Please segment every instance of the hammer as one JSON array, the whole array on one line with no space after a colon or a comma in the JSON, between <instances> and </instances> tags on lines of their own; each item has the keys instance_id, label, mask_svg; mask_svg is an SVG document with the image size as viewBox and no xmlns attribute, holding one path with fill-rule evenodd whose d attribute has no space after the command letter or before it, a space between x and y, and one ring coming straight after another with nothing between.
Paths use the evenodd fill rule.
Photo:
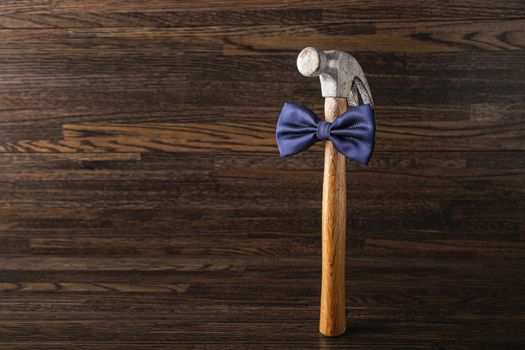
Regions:
<instances>
[{"instance_id":1,"label":"hammer","mask_svg":"<svg viewBox=\"0 0 525 350\"><path fill-rule=\"evenodd\" d=\"M322 276L319 331L326 336L338 336L346 331L345 288L345 251L346 229L346 184L345 157L335 149L331 141L325 141L325 150L322 204ZM297 66L300 73L305 76L312 77L319 76L322 95L325 99L324 113L326 122L334 122L337 117L346 112L349 106L359 106L359 96L363 103L373 105L371 94L367 81L360 65L352 55L344 52L331 50L323 51L308 46L299 53L297 60Z\"/></svg>"}]
</instances>

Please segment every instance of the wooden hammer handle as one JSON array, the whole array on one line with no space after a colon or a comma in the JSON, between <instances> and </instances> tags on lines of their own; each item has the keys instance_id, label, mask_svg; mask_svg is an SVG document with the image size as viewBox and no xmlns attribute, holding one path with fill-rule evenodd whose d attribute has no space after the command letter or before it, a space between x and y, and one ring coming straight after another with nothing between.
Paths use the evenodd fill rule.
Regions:
<instances>
[{"instance_id":1,"label":"wooden hammer handle","mask_svg":"<svg viewBox=\"0 0 525 350\"><path fill-rule=\"evenodd\" d=\"M322 208L322 279L320 313L320 332L327 336L337 336L345 332L346 328L345 285L345 254L346 232L346 182L345 157L336 151L330 140L325 142L325 153ZM348 107L346 98L325 98L325 118L326 122L332 122L339 116L346 111Z\"/></svg>"}]
</instances>

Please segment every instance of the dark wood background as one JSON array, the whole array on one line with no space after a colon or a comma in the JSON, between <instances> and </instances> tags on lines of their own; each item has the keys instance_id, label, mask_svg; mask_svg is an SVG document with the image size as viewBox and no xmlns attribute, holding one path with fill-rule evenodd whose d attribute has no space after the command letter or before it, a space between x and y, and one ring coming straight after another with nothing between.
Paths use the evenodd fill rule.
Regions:
<instances>
[{"instance_id":1,"label":"dark wood background","mask_svg":"<svg viewBox=\"0 0 525 350\"><path fill-rule=\"evenodd\" d=\"M307 1L303 0L197 1L2 0L0 8L0 349L19 349L266 348L439 349L523 349L525 345L525 1ZM296 55L304 46L344 50L354 54L364 68L375 99L378 131L376 152L368 167L348 162L347 308L350 331L335 340L317 334L320 284L320 214L323 154L321 146L281 161L274 142L274 124L284 101L303 103L322 115L319 80L302 77L295 68Z\"/></svg>"}]
</instances>

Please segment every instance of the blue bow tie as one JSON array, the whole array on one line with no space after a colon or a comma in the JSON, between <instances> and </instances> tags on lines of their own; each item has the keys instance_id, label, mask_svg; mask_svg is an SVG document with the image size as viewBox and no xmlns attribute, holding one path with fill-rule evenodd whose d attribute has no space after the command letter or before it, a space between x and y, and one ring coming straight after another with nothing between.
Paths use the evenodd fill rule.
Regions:
<instances>
[{"instance_id":1,"label":"blue bow tie","mask_svg":"<svg viewBox=\"0 0 525 350\"><path fill-rule=\"evenodd\" d=\"M375 121L374 112L369 104L362 105L350 109L337 118L333 123L322 121L310 110L303 106L289 103L285 103L277 122L276 137L281 158L299 153L321 140L330 140L338 151L347 157L360 163L367 164L374 149L375 137Z\"/></svg>"}]
</instances>

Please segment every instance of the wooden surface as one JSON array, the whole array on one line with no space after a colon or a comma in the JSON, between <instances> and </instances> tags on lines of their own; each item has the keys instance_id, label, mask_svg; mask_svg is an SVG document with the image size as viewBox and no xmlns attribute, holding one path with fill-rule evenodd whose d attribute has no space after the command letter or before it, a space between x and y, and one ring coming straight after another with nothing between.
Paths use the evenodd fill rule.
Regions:
<instances>
[{"instance_id":1,"label":"wooden surface","mask_svg":"<svg viewBox=\"0 0 525 350\"><path fill-rule=\"evenodd\" d=\"M525 5L524 1L330 1L279 0L223 1L20 0L0 2L0 349L222 349L285 348L420 349L524 349L525 343ZM279 159L273 129L283 102L303 103L321 115L324 106L317 80L302 77L295 69L296 54L306 46L350 51L365 70L376 103L377 135L376 151L368 167L347 162L348 208L346 270L348 332L337 338L325 338L318 333L321 255L322 144L289 159Z\"/></svg>"},{"instance_id":2,"label":"wooden surface","mask_svg":"<svg viewBox=\"0 0 525 350\"><path fill-rule=\"evenodd\" d=\"M346 222L347 211L346 204L347 199L346 190L346 158L336 150L331 141L325 142L322 208L322 267L320 313L319 331L325 336L338 336L344 333L346 329L345 274ZM324 121L332 122L349 108L347 98L336 98L330 97L325 99L324 114Z\"/></svg>"}]
</instances>

